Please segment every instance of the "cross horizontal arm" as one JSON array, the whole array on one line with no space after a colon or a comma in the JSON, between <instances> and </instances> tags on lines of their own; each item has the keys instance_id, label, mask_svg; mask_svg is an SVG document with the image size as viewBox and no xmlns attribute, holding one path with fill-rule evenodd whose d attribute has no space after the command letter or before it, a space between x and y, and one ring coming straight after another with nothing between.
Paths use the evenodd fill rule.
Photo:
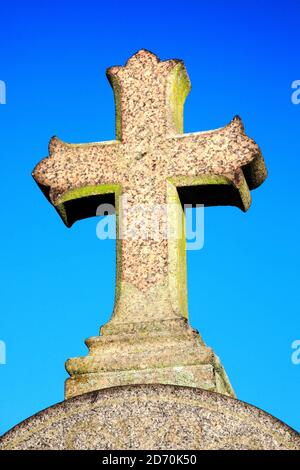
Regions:
<instances>
[{"instance_id":1,"label":"cross horizontal arm","mask_svg":"<svg viewBox=\"0 0 300 470\"><path fill-rule=\"evenodd\" d=\"M249 208L251 202L250 189L254 189L264 181L267 175L265 164L259 146L245 134L242 122L239 117L235 117L227 126L213 131L201 132L179 135L169 139L170 153L168 168L168 174L177 187L230 184L237 190L238 199L232 204L238 206L245 210Z\"/></svg>"},{"instance_id":2,"label":"cross horizontal arm","mask_svg":"<svg viewBox=\"0 0 300 470\"><path fill-rule=\"evenodd\" d=\"M111 141L87 144L68 144L55 137L50 140L49 147L49 156L42 160L35 168L33 172L33 177L47 198L55 207L67 226L71 226L75 220L96 214L96 212L79 217L73 218L73 216L69 217L66 210L66 204L71 201L87 197L92 198L98 195L103 195L102 202L112 202L111 195L117 191L118 186L121 163L122 162L120 144L118 141ZM93 211L93 204L89 204ZM104 197L109 194L109 199Z\"/></svg>"}]
</instances>

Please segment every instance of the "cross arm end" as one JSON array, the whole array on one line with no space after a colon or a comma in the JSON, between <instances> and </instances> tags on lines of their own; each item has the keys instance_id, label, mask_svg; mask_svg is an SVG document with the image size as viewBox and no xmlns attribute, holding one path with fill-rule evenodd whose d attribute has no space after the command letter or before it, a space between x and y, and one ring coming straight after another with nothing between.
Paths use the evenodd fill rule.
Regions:
<instances>
[{"instance_id":1,"label":"cross arm end","mask_svg":"<svg viewBox=\"0 0 300 470\"><path fill-rule=\"evenodd\" d=\"M49 144L49 156L40 161L33 170L32 175L35 181L49 202L53 205L67 227L71 227L75 221L85 218L95 216L97 208L102 203L114 205L114 196L118 189L118 178L120 150L119 141L98 142L89 144L68 144L53 136Z\"/></svg>"}]
</instances>

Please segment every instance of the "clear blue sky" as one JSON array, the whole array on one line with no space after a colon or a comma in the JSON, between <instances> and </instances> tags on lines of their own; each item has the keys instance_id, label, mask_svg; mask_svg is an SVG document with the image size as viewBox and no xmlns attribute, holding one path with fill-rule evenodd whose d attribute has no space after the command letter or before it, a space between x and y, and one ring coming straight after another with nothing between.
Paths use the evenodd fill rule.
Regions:
<instances>
[{"instance_id":1,"label":"clear blue sky","mask_svg":"<svg viewBox=\"0 0 300 470\"><path fill-rule=\"evenodd\" d=\"M300 430L299 388L300 384L300 367L291 363L291 342L300 338L299 317L300 292L299 285L299 205L300 107L291 103L291 83L300 78L299 53L299 1L271 2L197 1L135 2L109 1L59 2L54 0L41 2L2 2L0 38L1 42L0 79L7 83L7 105L0 105L1 209L1 304L0 338L7 344L7 365L0 365L0 433L32 414L63 399L64 361L70 357L86 354L83 338L98 334L99 326L109 319L113 306L115 269L114 241L99 241L95 234L97 219L93 218L77 223L70 229L66 228L31 178L31 171L36 163L47 154L48 141L54 133L64 140L76 143L114 139L114 108L112 91L104 73L108 66L124 63L128 57L141 48L150 49L164 59L183 58L193 85L185 107L185 132L223 127L236 113L242 117L248 134L260 144L269 170L269 179L253 193L253 204L247 214L230 207L206 209L205 249L188 253L189 319L221 358L239 398L262 408Z\"/></svg>"}]
</instances>

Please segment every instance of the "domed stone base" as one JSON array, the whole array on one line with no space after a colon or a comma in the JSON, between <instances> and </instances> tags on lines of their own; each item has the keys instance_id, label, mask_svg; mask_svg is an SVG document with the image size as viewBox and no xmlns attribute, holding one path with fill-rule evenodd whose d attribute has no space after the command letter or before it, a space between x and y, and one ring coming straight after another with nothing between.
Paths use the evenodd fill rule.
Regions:
<instances>
[{"instance_id":1,"label":"domed stone base","mask_svg":"<svg viewBox=\"0 0 300 470\"><path fill-rule=\"evenodd\" d=\"M168 385L132 385L105 389L85 394L62 402L43 411L26 420L5 434L0 440L0 449L69 449L141 449L149 450L230 449L300 449L300 435L280 421L259 409L230 397L200 389Z\"/></svg>"}]
</instances>

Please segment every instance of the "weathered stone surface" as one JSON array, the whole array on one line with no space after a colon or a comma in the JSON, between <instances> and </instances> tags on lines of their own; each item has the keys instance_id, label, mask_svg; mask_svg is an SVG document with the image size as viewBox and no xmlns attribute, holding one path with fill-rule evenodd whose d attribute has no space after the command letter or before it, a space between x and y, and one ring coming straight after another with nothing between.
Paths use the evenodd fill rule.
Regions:
<instances>
[{"instance_id":1,"label":"weathered stone surface","mask_svg":"<svg viewBox=\"0 0 300 470\"><path fill-rule=\"evenodd\" d=\"M230 397L193 388L162 385L139 385L105 389L79 396L56 405L28 419L7 433L0 441L0 449L105 449L142 449L153 450L182 449L186 450L209 449L300 449L300 437L296 432L275 418L254 407Z\"/></svg>"},{"instance_id":2,"label":"weathered stone surface","mask_svg":"<svg viewBox=\"0 0 300 470\"><path fill-rule=\"evenodd\" d=\"M105 387L110 383L119 385L133 383L138 380L167 383L181 384L190 377L189 385L211 389L211 381L204 380L209 368L215 391L234 394L223 370L219 375L214 365L219 360L208 353L205 345L185 321L188 316L187 300L184 213L181 204L234 205L246 211L251 203L250 190L260 185L266 177L266 168L258 145L246 135L240 118L236 117L225 127L212 131L183 134L183 106L191 85L183 62L179 60L160 61L156 55L142 49L127 61L126 66L108 68L107 75L114 91L116 107L116 141L85 144L67 144L56 138L52 139L49 146L49 156L39 163L33 173L34 178L68 226L82 218L95 215L98 204L115 202L117 217L117 236L126 214L127 226L135 228L135 237L128 235L117 240L117 273L115 306L112 318L101 330L101 337L88 339L89 357L70 359L65 366L72 377L66 385L66 397ZM177 234L176 238L166 237L164 222L158 224L156 236L145 238L145 228L152 230L154 209L160 205L168 208L167 224L170 233ZM137 213L137 205L143 205L142 215ZM197 366L192 374L190 365Z\"/></svg>"},{"instance_id":3,"label":"weathered stone surface","mask_svg":"<svg viewBox=\"0 0 300 470\"><path fill-rule=\"evenodd\" d=\"M120 331L116 334L109 334L91 338L86 341L89 348L89 356L82 358L77 358L67 361L66 367L71 376L65 385L65 397L69 398L98 388L121 385L155 383L193 386L234 396L230 383L219 359L210 348L206 347L199 334L188 325L186 320L178 320L170 327L160 322L156 326L154 321L150 327L147 323L142 329L142 324L138 324L140 330Z\"/></svg>"}]
</instances>

